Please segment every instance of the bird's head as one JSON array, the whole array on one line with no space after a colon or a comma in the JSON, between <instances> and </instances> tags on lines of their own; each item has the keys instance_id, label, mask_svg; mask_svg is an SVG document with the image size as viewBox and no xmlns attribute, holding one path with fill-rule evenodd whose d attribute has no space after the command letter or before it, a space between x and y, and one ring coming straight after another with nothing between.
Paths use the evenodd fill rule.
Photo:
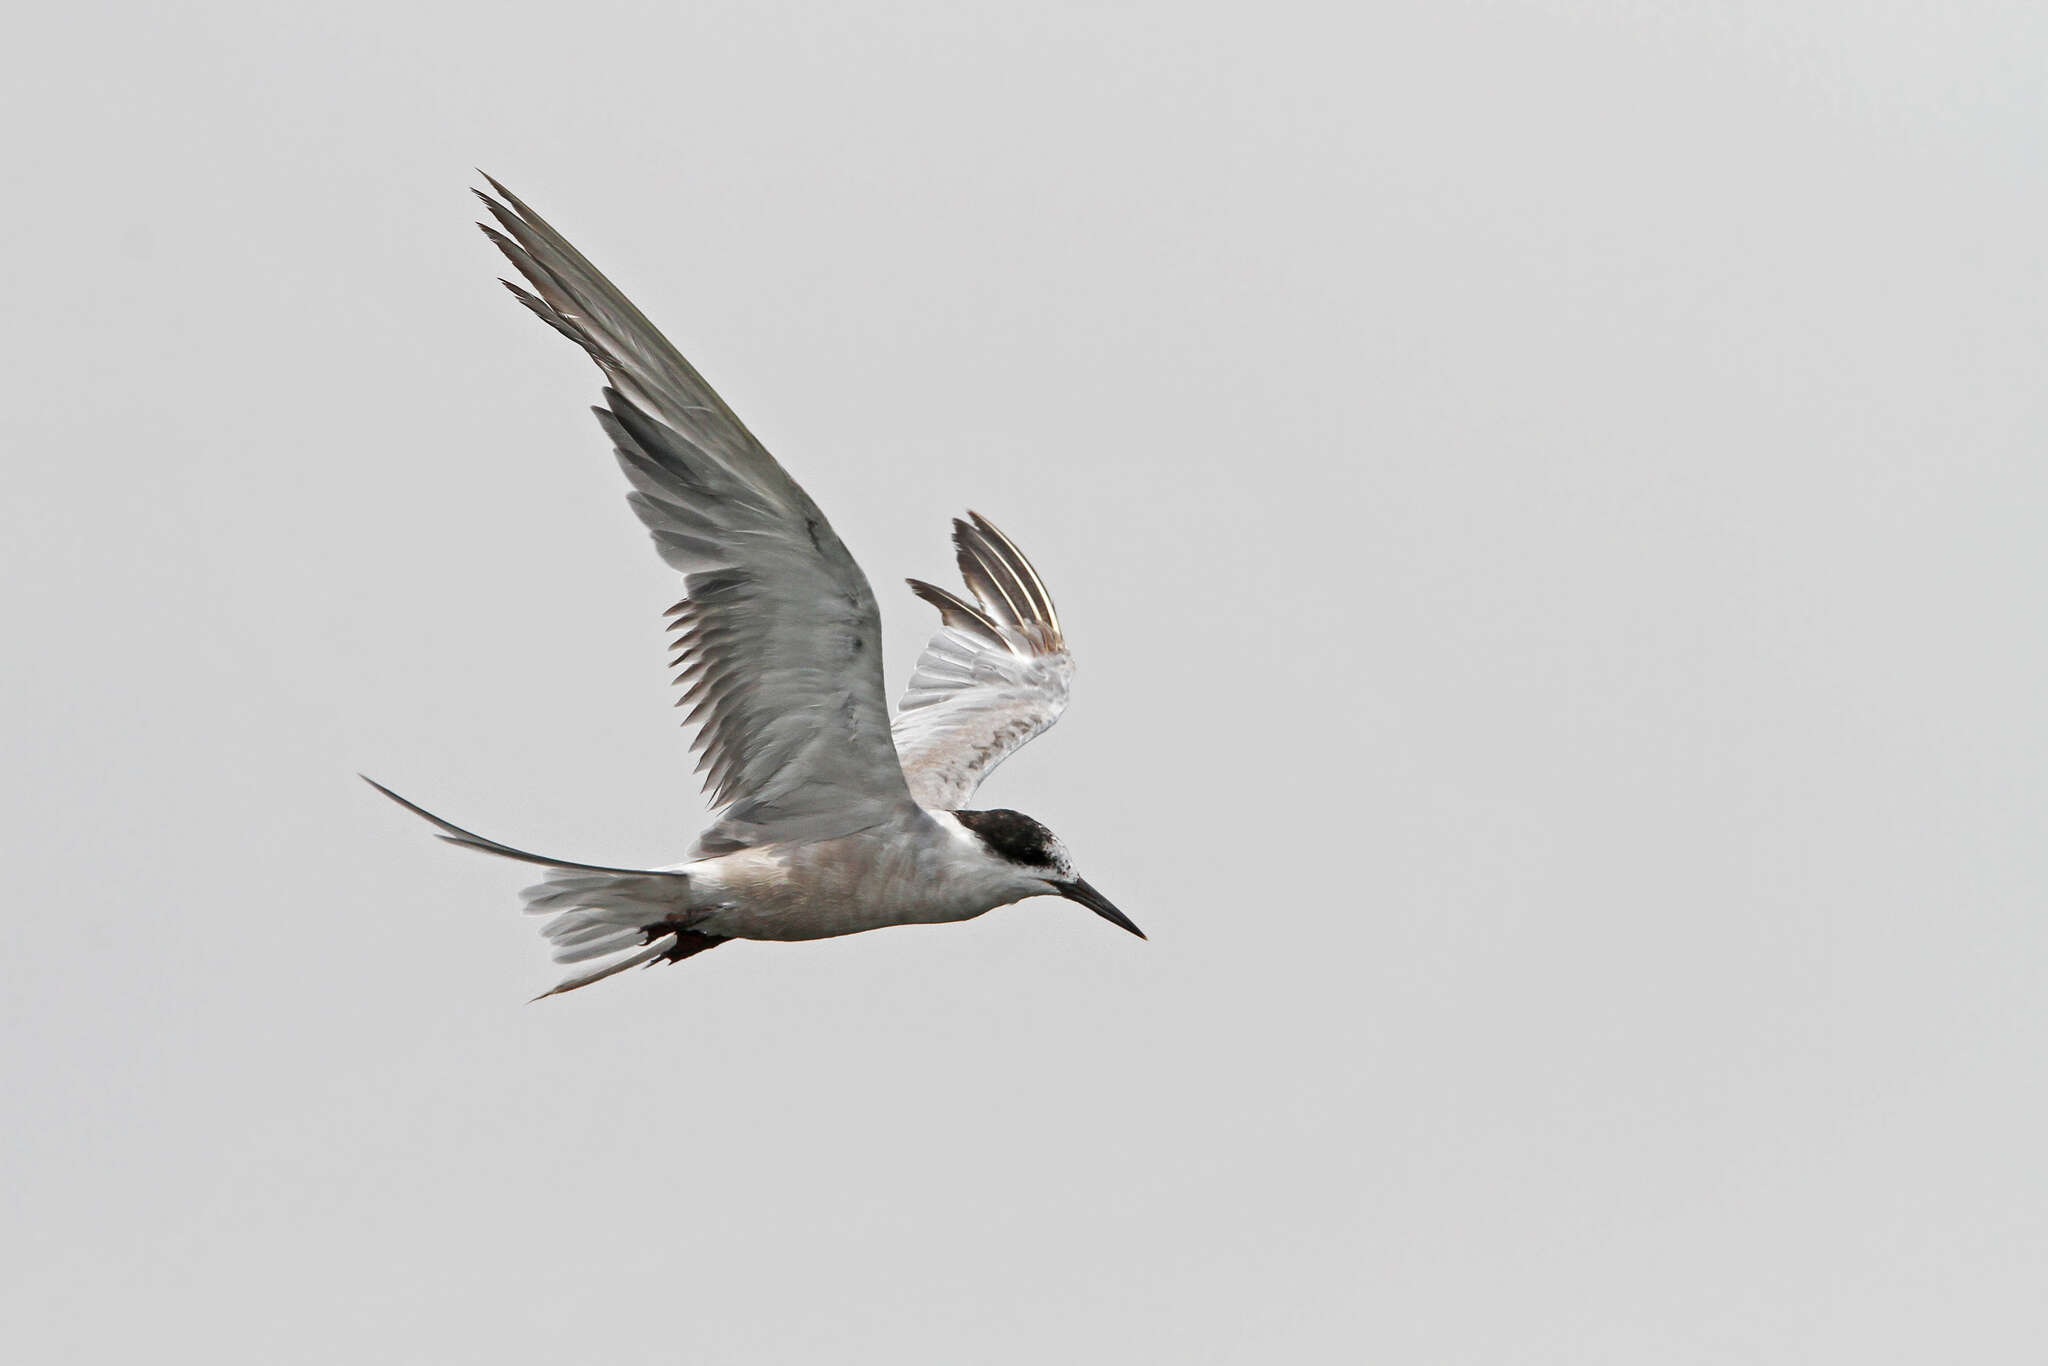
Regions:
<instances>
[{"instance_id":1,"label":"bird's head","mask_svg":"<svg viewBox=\"0 0 2048 1366\"><path fill-rule=\"evenodd\" d=\"M955 811L954 816L1014 878L1018 898L1039 895L1057 895L1082 904L1111 923L1145 939L1141 929L1076 873L1067 849L1054 833L1036 820L1010 809Z\"/></svg>"}]
</instances>

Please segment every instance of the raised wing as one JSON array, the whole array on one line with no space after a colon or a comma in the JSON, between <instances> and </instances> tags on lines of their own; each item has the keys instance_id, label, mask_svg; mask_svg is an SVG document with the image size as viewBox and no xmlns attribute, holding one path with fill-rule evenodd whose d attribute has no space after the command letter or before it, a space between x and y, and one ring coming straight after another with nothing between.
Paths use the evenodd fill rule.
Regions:
<instances>
[{"instance_id":1,"label":"raised wing","mask_svg":"<svg viewBox=\"0 0 2048 1366\"><path fill-rule=\"evenodd\" d=\"M984 518L970 512L968 521L954 521L954 540L962 578L975 600L972 604L926 582L909 580L912 590L939 609L942 623L920 658L899 707L894 726L896 744L913 797L928 809L957 809L965 803L990 771L1032 738L1050 727L1066 707L1074 665L1064 643L1053 603L1036 571L1012 542Z\"/></svg>"},{"instance_id":2,"label":"raised wing","mask_svg":"<svg viewBox=\"0 0 2048 1366\"><path fill-rule=\"evenodd\" d=\"M708 794L725 812L697 843L702 855L775 839L826 838L869 827L905 810L911 800L892 740L881 668L879 616L869 583L819 509L686 360L600 272L520 200L491 179L497 198L478 193L503 231L483 228L534 291L506 285L534 313L587 350L611 381L597 415L634 490L628 501L650 531L661 558L684 575L685 598L672 611L682 683Z\"/></svg>"}]
</instances>

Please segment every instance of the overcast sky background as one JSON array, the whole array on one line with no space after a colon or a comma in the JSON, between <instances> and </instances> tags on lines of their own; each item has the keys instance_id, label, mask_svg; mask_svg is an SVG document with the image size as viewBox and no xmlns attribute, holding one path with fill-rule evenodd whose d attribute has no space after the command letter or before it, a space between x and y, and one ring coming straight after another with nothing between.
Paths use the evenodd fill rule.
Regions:
<instances>
[{"instance_id":1,"label":"overcast sky background","mask_svg":"<svg viewBox=\"0 0 2048 1366\"><path fill-rule=\"evenodd\" d=\"M2037 1362L2048 1333L2048 908L2044 363L2048 363L2048 9L1984 4L789 5L45 6L15 21L1 97L9 191L0 545L8 949L0 961L7 1179L0 1186L0 1318L16 1360L793 1362ZM951 577L946 519L973 506L1024 544L1054 588L1082 668L1069 716L981 792L1047 820L1152 942L1046 900L957 926L729 951L529 1007L556 974L515 899L524 871L452 850L355 781L358 768L494 837L604 863L675 859L704 818L668 688L659 614L674 597L590 415L597 372L503 295L466 191L477 164L502 177L610 272L701 367L824 507L878 588L898 688L931 621L899 579Z\"/></svg>"}]
</instances>

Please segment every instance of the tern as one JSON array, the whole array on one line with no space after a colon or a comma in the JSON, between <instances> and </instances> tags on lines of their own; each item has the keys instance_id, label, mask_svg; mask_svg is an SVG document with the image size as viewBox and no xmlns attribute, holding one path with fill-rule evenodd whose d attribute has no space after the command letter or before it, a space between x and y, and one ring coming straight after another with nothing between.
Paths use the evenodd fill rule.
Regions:
<instances>
[{"instance_id":1,"label":"tern","mask_svg":"<svg viewBox=\"0 0 2048 1366\"><path fill-rule=\"evenodd\" d=\"M991 770L1060 717L1075 668L1045 583L1012 541L978 513L955 521L953 539L968 598L916 579L908 584L941 618L891 719L884 690L878 605L866 577L822 512L693 367L580 252L495 179L485 177L495 195L476 191L498 226L478 224L531 288L502 281L524 306L587 351L607 380L596 415L633 490L627 497L664 561L682 575L683 597L669 612L679 676L714 818L679 864L646 870L577 862L516 849L447 822L366 777L378 791L435 825L445 841L549 870L523 897L562 964L598 963L542 995L576 990L638 965L680 961L735 939L800 942L899 925L963 921L1029 897L1063 896L1143 939L1142 930L1077 873L1067 847L1042 823L1012 810L962 809Z\"/></svg>"}]
</instances>

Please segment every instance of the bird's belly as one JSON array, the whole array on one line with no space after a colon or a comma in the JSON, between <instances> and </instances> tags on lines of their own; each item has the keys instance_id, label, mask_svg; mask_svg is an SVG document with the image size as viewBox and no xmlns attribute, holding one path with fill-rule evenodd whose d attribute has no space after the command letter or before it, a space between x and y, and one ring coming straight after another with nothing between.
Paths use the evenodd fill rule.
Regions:
<instances>
[{"instance_id":1,"label":"bird's belly","mask_svg":"<svg viewBox=\"0 0 2048 1366\"><path fill-rule=\"evenodd\" d=\"M720 904L692 927L704 932L748 939L794 941L833 937L896 925L943 923L971 919L1000 904L1000 898L984 894L912 859L876 858L871 849L854 846L835 859L831 849L812 846L794 855L778 855L772 851L747 851L719 860L716 891Z\"/></svg>"},{"instance_id":2,"label":"bird's belly","mask_svg":"<svg viewBox=\"0 0 2048 1366\"><path fill-rule=\"evenodd\" d=\"M792 941L833 937L896 925L942 923L974 918L992 907L902 895L901 889L884 896L797 890L793 893L751 898L709 916L702 927L708 931L744 938Z\"/></svg>"}]
</instances>

